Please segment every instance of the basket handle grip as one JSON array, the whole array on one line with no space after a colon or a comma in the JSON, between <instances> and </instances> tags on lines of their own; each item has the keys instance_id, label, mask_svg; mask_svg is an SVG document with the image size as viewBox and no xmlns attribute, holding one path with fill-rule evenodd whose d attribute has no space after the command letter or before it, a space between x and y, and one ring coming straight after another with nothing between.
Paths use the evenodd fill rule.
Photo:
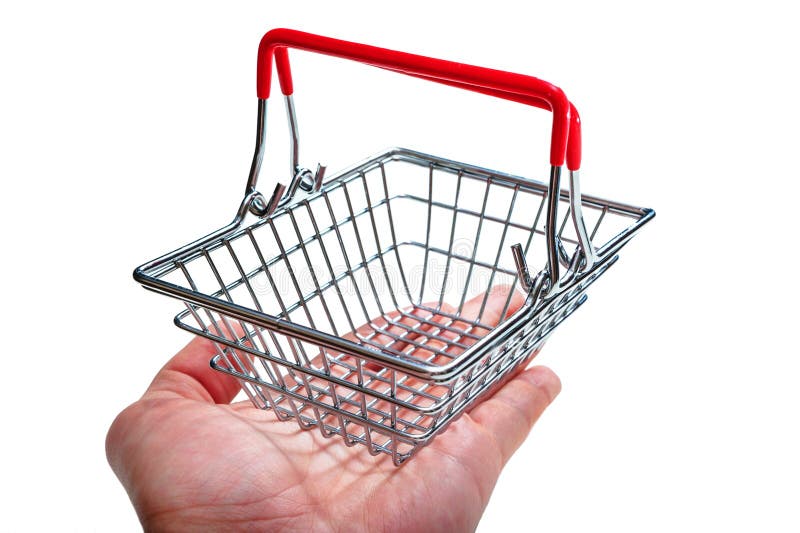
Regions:
<instances>
[{"instance_id":1,"label":"basket handle grip","mask_svg":"<svg viewBox=\"0 0 800 533\"><path fill-rule=\"evenodd\" d=\"M287 48L293 48L356 61L417 77L541 108L554 112L551 139L550 162L555 168L567 162L570 170L577 170L580 165L580 130L578 114L561 89L554 85L535 77L454 62L326 37L294 30L280 28L271 30L264 35L259 46L257 69L257 94L259 99L266 100L270 95L273 55L277 66L282 91L286 96L294 93ZM573 124L576 130L570 131Z\"/></svg>"},{"instance_id":2,"label":"basket handle grip","mask_svg":"<svg viewBox=\"0 0 800 533\"><path fill-rule=\"evenodd\" d=\"M426 76L390 69L388 69L422 79L495 97L543 109L549 111L550 107L547 102L539 98L511 92L504 92L499 90ZM582 153L582 147L581 122L579 113L573 104L569 102L570 117L569 126L569 134L567 144L566 161L568 169L574 171L580 169ZM279 67L278 75L281 80L281 71Z\"/></svg>"}]
</instances>

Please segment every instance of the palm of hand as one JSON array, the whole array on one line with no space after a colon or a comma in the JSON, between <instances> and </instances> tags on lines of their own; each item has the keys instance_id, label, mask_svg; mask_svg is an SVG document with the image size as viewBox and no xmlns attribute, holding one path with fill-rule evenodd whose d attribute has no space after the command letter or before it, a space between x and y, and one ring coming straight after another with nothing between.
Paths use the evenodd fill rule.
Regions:
<instances>
[{"instance_id":1,"label":"palm of hand","mask_svg":"<svg viewBox=\"0 0 800 533\"><path fill-rule=\"evenodd\" d=\"M534 367L517 375L494 395L463 416L406 465L397 469L387 457L371 457L362 446L347 447L335 437L326 440L316 431L299 431L296 425L276 421L273 414L255 408L248 402L229 403L238 390L237 382L209 369L207 362L214 349L208 340L198 338L188 345L163 368L141 400L118 415L106 438L109 461L128 492L143 525L149 529L238 527L263 530L357 530L458 531L475 529L503 465L524 439L535 421L561 388L557 377L546 367Z\"/></svg>"}]
</instances>

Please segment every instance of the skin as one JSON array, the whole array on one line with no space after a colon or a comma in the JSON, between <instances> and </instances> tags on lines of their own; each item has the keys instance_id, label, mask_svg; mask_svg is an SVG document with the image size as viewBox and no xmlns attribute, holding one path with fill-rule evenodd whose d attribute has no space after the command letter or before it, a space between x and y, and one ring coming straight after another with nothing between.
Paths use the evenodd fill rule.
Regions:
<instances>
[{"instance_id":1,"label":"skin","mask_svg":"<svg viewBox=\"0 0 800 533\"><path fill-rule=\"evenodd\" d=\"M156 531L188 530L331 531L466 531L476 529L502 468L561 389L559 378L547 367L535 366L518 373L490 397L461 417L403 466L396 468L388 456L372 457L363 446L346 447L338 438L325 439L316 431L300 431L295 424L278 422L272 413L254 408L249 402L230 403L239 390L238 382L209 368L208 361L215 352L211 342L199 337L179 352L159 372L142 398L120 413L108 432L106 446L108 461L128 493L144 529ZM502 288L492 292L481 320L490 325L497 323L509 290ZM476 316L483 295L467 303L462 316ZM514 295L508 315L521 305L522 296Z\"/></svg>"}]
</instances>

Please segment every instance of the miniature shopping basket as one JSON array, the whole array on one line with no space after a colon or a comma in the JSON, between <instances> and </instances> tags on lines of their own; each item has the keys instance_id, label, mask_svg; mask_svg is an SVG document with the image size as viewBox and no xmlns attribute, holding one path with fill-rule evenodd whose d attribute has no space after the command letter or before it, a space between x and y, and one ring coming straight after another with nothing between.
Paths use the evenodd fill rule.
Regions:
<instances>
[{"instance_id":1,"label":"miniature shopping basket","mask_svg":"<svg viewBox=\"0 0 800 533\"><path fill-rule=\"evenodd\" d=\"M582 195L579 190L580 124L578 113L559 88L533 77L445 61L283 29L269 31L261 41L258 60L258 121L256 149L243 200L231 224L136 269L133 277L146 288L182 300L187 308L174 319L177 326L212 340L217 350L212 367L237 379L255 407L271 410L279 420L295 420L302 429L318 429L324 437L341 439L346 446L364 445L372 455L387 453L399 466L531 358L556 327L585 301L587 288L616 261L618 252L654 215L654 211ZM298 165L298 139L288 47L344 58L432 81L542 108L553 114L548 184L401 148L389 150L326 179L323 166L313 172ZM265 144L267 103L270 91L273 57L286 103L291 139L289 185L278 184L268 197L256 189ZM559 188L564 163L569 171L569 190Z\"/></svg>"}]
</instances>

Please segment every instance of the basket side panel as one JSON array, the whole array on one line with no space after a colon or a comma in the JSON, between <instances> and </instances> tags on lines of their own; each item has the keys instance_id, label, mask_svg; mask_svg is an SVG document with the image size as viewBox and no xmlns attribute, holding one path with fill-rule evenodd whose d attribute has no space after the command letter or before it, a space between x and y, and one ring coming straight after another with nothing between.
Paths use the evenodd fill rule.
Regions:
<instances>
[{"instance_id":1,"label":"basket side panel","mask_svg":"<svg viewBox=\"0 0 800 533\"><path fill-rule=\"evenodd\" d=\"M197 251L176 261L167 281L227 304L239 306L355 343L397 358L398 365L410 360L433 370L473 356L467 348L488 332L503 324L522 297L510 247L520 243L531 267L546 264L543 215L546 190L520 179L418 157L412 161L388 159L354 170L331 181L319 193L218 240L207 242ZM613 238L630 226L631 214L591 198L584 209L591 234L598 244ZM284 359L322 357L319 349L302 345L294 346L266 337L260 348ZM558 230L568 254L578 246L570 219L567 196L562 195Z\"/></svg>"}]
</instances>

